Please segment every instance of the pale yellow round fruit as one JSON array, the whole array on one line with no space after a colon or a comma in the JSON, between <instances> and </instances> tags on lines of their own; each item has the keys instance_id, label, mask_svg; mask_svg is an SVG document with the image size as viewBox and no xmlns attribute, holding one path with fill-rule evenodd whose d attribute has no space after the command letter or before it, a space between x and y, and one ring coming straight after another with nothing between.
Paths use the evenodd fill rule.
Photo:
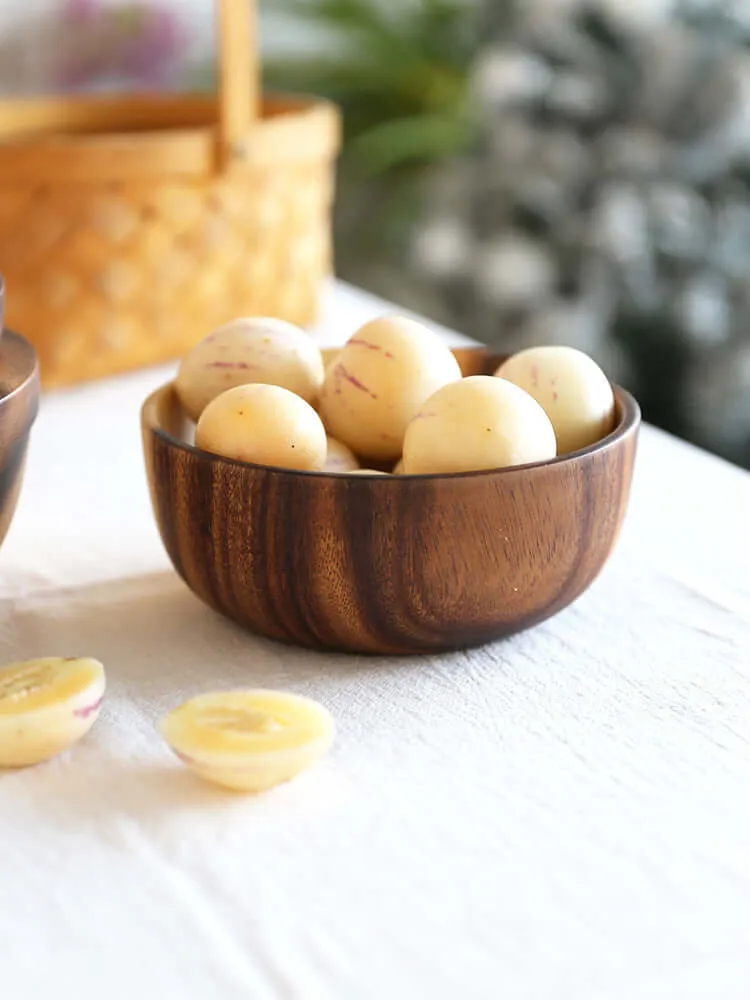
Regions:
<instances>
[{"instance_id":1,"label":"pale yellow round fruit","mask_svg":"<svg viewBox=\"0 0 750 1000\"><path fill-rule=\"evenodd\" d=\"M88 732L98 717L104 698L106 683L104 668L99 661L88 658L45 657L16 663L0 668L0 768L24 767L40 763L71 747Z\"/></svg>"},{"instance_id":2,"label":"pale yellow round fruit","mask_svg":"<svg viewBox=\"0 0 750 1000\"><path fill-rule=\"evenodd\" d=\"M461 372L455 357L436 334L422 324L407 318L394 316L380 318L365 325L349 340L328 368L320 397L320 412L330 433L353 449L357 454L371 459L394 460L400 455L406 427L425 401L439 388L460 378Z\"/></svg>"},{"instance_id":3,"label":"pale yellow round fruit","mask_svg":"<svg viewBox=\"0 0 750 1000\"><path fill-rule=\"evenodd\" d=\"M160 727L163 736L180 760L206 780L239 791L260 792L289 780L318 760L332 746L335 730L333 719L325 707L311 699L279 691L259 689L243 691L218 692L197 696L163 717Z\"/></svg>"},{"instance_id":4,"label":"pale yellow round fruit","mask_svg":"<svg viewBox=\"0 0 750 1000\"><path fill-rule=\"evenodd\" d=\"M386 476L390 474L381 470L377 470L366 468L362 468L360 469L353 470L349 473L353 475L378 476Z\"/></svg>"},{"instance_id":5,"label":"pale yellow round fruit","mask_svg":"<svg viewBox=\"0 0 750 1000\"><path fill-rule=\"evenodd\" d=\"M253 383L273 384L288 389L309 402L315 402L323 382L324 370L320 349L304 331L289 322L269 317L249 317L234 320L220 327L196 345L181 361L175 384L182 406L192 419L197 420L209 402L228 389L238 385Z\"/></svg>"},{"instance_id":6,"label":"pale yellow round fruit","mask_svg":"<svg viewBox=\"0 0 750 1000\"><path fill-rule=\"evenodd\" d=\"M277 386L262 384L250 384L232 388L214 399L203 412L196 427L195 442L198 448L226 457L252 463L301 470L321 470L327 457L326 433L319 416L311 406L294 393Z\"/></svg>"},{"instance_id":7,"label":"pale yellow round fruit","mask_svg":"<svg viewBox=\"0 0 750 1000\"><path fill-rule=\"evenodd\" d=\"M404 442L403 470L405 474L453 473L502 468L547 460L556 457L556 443L552 424L542 408L530 395L508 381L490 376L477 375L447 385L430 397L407 429Z\"/></svg>"},{"instance_id":8,"label":"pale yellow round fruit","mask_svg":"<svg viewBox=\"0 0 750 1000\"><path fill-rule=\"evenodd\" d=\"M526 391L542 406L551 421L556 433L558 454L567 454L592 444L604 437L613 429L615 416L615 400L611 384L602 370L588 355L576 349L564 346L547 346L526 349L512 356L497 369L495 375L510 381Z\"/></svg>"},{"instance_id":9,"label":"pale yellow round fruit","mask_svg":"<svg viewBox=\"0 0 750 1000\"><path fill-rule=\"evenodd\" d=\"M394 467L392 471L392 475L401 475L404 471L404 467L403 458L400 458Z\"/></svg>"},{"instance_id":10,"label":"pale yellow round fruit","mask_svg":"<svg viewBox=\"0 0 750 1000\"><path fill-rule=\"evenodd\" d=\"M358 459L348 446L334 438L327 436L327 453L324 467L324 471L332 473L346 473L360 469L360 464Z\"/></svg>"}]
</instances>

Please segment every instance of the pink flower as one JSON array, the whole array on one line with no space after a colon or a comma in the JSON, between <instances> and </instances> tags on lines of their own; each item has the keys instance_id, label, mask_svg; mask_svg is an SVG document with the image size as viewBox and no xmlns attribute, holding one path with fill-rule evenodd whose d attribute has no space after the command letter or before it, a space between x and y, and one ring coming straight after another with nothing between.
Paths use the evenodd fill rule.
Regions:
<instances>
[{"instance_id":1,"label":"pink flower","mask_svg":"<svg viewBox=\"0 0 750 1000\"><path fill-rule=\"evenodd\" d=\"M63 10L63 15L64 19L72 21L85 20L96 14L101 8L100 0L67 0Z\"/></svg>"},{"instance_id":2,"label":"pink flower","mask_svg":"<svg viewBox=\"0 0 750 1000\"><path fill-rule=\"evenodd\" d=\"M106 86L114 81L117 85L168 87L177 76L186 39L184 26L173 8L156 5L155 0L131 0L115 6L103 6L99 0L67 0L63 15L64 46L57 82L65 89Z\"/></svg>"}]
</instances>

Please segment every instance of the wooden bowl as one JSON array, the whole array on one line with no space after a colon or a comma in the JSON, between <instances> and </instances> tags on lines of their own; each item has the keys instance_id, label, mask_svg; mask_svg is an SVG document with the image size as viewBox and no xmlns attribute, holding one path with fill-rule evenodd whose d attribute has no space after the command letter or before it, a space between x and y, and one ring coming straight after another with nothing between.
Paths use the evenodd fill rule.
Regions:
<instances>
[{"instance_id":1,"label":"wooden bowl","mask_svg":"<svg viewBox=\"0 0 750 1000\"><path fill-rule=\"evenodd\" d=\"M5 330L0 338L0 545L5 538L16 507L24 470L29 434L38 411L39 393L39 375L36 354L30 343L18 334Z\"/></svg>"},{"instance_id":2,"label":"wooden bowl","mask_svg":"<svg viewBox=\"0 0 750 1000\"><path fill-rule=\"evenodd\" d=\"M583 451L547 462L500 470L448 475L368 477L301 472L246 464L201 451L189 443L190 429L171 383L149 396L142 409L142 430L152 501L162 540L178 573L201 599L228 617L268 637L308 647L381 654L415 654L473 646L522 630L551 616L577 598L598 575L613 548L626 510L640 422L639 406L628 393L616 386L617 426L608 437ZM493 371L503 358L479 348L454 350L465 375Z\"/></svg>"}]
</instances>

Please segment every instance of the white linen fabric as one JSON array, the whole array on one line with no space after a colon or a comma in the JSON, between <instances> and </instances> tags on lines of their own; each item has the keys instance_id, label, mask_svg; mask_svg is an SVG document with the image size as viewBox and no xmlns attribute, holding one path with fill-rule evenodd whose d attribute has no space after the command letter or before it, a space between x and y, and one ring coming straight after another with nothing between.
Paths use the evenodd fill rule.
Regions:
<instances>
[{"instance_id":1,"label":"white linen fabric","mask_svg":"<svg viewBox=\"0 0 750 1000\"><path fill-rule=\"evenodd\" d=\"M109 670L108 698L96 727L74 750L38 768L0 774L0 994L6 1000L162 1000L634 1000L745 1000L750 994L750 554L750 475L650 428L643 429L629 516L616 551L598 582L571 608L526 634L481 649L447 656L394 660L314 654L255 638L205 608L173 574L153 523L143 468L137 411L144 396L174 370L168 366L47 395L33 435L26 480L15 522L0 554L0 663L45 654L97 656ZM239 686L272 686L311 695L329 706L338 724L337 742L328 760L295 781L256 798L232 795L202 784L173 759L154 727L161 713L200 691ZM332 287L319 336L335 344L386 306L338 284Z\"/></svg>"}]
</instances>

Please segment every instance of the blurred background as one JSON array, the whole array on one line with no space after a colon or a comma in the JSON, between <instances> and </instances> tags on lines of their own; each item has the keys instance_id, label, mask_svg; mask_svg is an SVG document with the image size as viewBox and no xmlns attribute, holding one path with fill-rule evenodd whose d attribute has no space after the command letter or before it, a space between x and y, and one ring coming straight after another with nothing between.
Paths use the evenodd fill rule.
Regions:
<instances>
[{"instance_id":1,"label":"blurred background","mask_svg":"<svg viewBox=\"0 0 750 1000\"><path fill-rule=\"evenodd\" d=\"M274 89L309 91L333 98L345 111L345 143L339 171L335 234L338 276L509 352L530 344L559 342L581 347L638 396L648 420L750 469L750 0L266 0L260 5L265 84ZM212 0L6 0L0 0L0 89L5 95L85 90L206 89L214 85Z\"/></svg>"}]
</instances>

